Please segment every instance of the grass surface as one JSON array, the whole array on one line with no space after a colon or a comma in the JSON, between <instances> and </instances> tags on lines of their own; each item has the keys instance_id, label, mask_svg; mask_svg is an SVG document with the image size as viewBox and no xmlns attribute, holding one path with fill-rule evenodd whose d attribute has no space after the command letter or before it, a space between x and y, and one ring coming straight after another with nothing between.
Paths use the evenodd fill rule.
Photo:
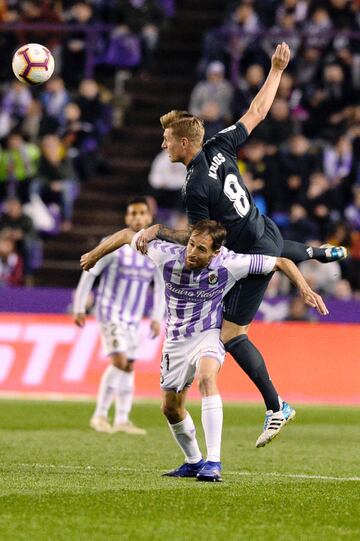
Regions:
<instances>
[{"instance_id":1,"label":"grass surface","mask_svg":"<svg viewBox=\"0 0 360 541\"><path fill-rule=\"evenodd\" d=\"M69 541L115 540L216 541L240 540L293 541L345 540L354 541L360 539L360 464L359 409L298 406L297 419L273 443L262 449L255 449L254 443L261 430L263 411L259 406L225 405L223 447L223 483L210 484L187 480L161 478L161 473L181 464L182 457L161 415L157 402L135 404L133 421L149 430L147 436L110 435L94 433L87 425L94 406L89 403L61 403L8 401L0 401L0 540ZM203 448L199 405L190 405L189 409L198 427L199 439Z\"/></svg>"}]
</instances>

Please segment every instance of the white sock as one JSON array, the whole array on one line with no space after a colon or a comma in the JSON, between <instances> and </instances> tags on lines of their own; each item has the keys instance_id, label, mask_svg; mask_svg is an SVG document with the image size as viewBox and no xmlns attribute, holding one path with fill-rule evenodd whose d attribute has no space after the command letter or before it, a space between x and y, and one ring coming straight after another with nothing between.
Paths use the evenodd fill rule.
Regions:
<instances>
[{"instance_id":1,"label":"white sock","mask_svg":"<svg viewBox=\"0 0 360 541\"><path fill-rule=\"evenodd\" d=\"M202 397L202 414L201 416L203 429L204 431L207 449L207 461L220 462L221 441L223 418L223 413L222 400L219 394L206 397Z\"/></svg>"},{"instance_id":2,"label":"white sock","mask_svg":"<svg viewBox=\"0 0 360 541\"><path fill-rule=\"evenodd\" d=\"M128 422L130 412L132 408L133 399L134 391L134 372L126 372L122 371L121 374L116 392L115 403L115 424L119 424L123 423Z\"/></svg>"},{"instance_id":3,"label":"white sock","mask_svg":"<svg viewBox=\"0 0 360 541\"><path fill-rule=\"evenodd\" d=\"M195 426L191 417L188 412L184 420L178 423L174 424L169 424L170 429L176 441L182 450L188 463L192 464L196 463L200 461L202 457L196 438L196 431Z\"/></svg>"},{"instance_id":4,"label":"white sock","mask_svg":"<svg viewBox=\"0 0 360 541\"><path fill-rule=\"evenodd\" d=\"M103 373L100 382L97 398L97 403L95 412L94 416L102 416L107 417L113 398L117 388L119 379L121 375L122 371L110 363Z\"/></svg>"}]
</instances>

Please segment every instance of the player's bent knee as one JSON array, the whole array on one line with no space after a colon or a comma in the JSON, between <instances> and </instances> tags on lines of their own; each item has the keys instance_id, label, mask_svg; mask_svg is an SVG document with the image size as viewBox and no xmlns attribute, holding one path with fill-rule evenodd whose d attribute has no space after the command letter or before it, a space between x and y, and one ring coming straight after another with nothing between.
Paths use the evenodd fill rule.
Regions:
<instances>
[{"instance_id":1,"label":"player's bent knee","mask_svg":"<svg viewBox=\"0 0 360 541\"><path fill-rule=\"evenodd\" d=\"M198 375L198 386L201 393L202 394L210 392L216 387L217 376L218 375L213 372L200 372Z\"/></svg>"},{"instance_id":2,"label":"player's bent knee","mask_svg":"<svg viewBox=\"0 0 360 541\"><path fill-rule=\"evenodd\" d=\"M181 421L182 420L181 415L181 410L180 406L176 405L177 404L167 403L166 401L162 403L161 408L162 412L171 424L173 424Z\"/></svg>"},{"instance_id":3,"label":"player's bent knee","mask_svg":"<svg viewBox=\"0 0 360 541\"><path fill-rule=\"evenodd\" d=\"M115 353L111 355L111 363L117 368L121 370L126 371L128 366L128 361L126 357L123 353Z\"/></svg>"},{"instance_id":4,"label":"player's bent knee","mask_svg":"<svg viewBox=\"0 0 360 541\"><path fill-rule=\"evenodd\" d=\"M134 361L128 361L128 362L125 369L123 370L128 373L134 372L134 363L135 365Z\"/></svg>"},{"instance_id":5,"label":"player's bent knee","mask_svg":"<svg viewBox=\"0 0 360 541\"><path fill-rule=\"evenodd\" d=\"M224 344L236 337L242 335L247 335L250 325L238 325L234 323L230 322L224 321L221 329L220 338L223 343Z\"/></svg>"}]
</instances>

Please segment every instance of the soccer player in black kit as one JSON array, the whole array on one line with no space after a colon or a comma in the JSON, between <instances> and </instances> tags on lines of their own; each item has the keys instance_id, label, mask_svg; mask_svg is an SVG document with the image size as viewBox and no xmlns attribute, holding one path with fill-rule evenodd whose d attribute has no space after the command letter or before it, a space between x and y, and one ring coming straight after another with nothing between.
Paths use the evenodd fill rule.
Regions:
<instances>
[{"instance_id":1,"label":"soccer player in black kit","mask_svg":"<svg viewBox=\"0 0 360 541\"><path fill-rule=\"evenodd\" d=\"M244 183L237 166L237 151L253 130L266 116L274 100L282 74L290 59L290 49L284 41L274 52L268 77L247 111L239 121L220 132L203 145L204 130L202 121L185 111L172 111L160 118L164 133L162 148L167 150L171 161L184 163L187 168L187 175L183 190L183 196L189 223L194 224L203 219L217 220L223 224L227 231L226 247L238 253L256 253L289 258L296 263L312 258L325 263L346 257L346 249L342 247L313 248L291 241L284 241L275 223L268 217L261 215ZM243 279L234 286L225 299L224 306L224 320L221 333L221 337L226 349L255 384L261 393L267 408L263 430L256 443L256 447L261 447L270 442L295 415L295 410L280 398L270 378L262 354L248 338L248 329L260 305L271 276L253 275ZM138 247L144 252L149 241L155 238L186 244L191 231L175 231L158 224L144 231L138 242ZM107 252L116 249L116 233L101 245L103 249L101 256L94 251L94 262Z\"/></svg>"}]
</instances>

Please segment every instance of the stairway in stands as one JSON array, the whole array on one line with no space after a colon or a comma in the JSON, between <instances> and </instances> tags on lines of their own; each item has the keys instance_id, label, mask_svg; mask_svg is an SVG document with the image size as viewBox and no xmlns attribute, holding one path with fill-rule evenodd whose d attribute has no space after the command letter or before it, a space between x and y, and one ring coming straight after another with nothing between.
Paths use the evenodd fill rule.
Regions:
<instances>
[{"instance_id":1,"label":"stairway in stands","mask_svg":"<svg viewBox=\"0 0 360 541\"><path fill-rule=\"evenodd\" d=\"M152 67L146 77L135 76L127 82L126 91L129 96L130 104L127 110L123 127L106 144L103 154L111 169L111 174L99 175L84 185L75 206L74 227L71 232L61 234L45 242L44 253L44 264L35 277L35 284L39 286L75 287L80 273L79 261L80 255L94 247L102 237L110 234L123 226L123 214L126 202L130 198L136 195L146 195L148 189L147 178L152 160L160 149L162 134L158 116L172 109L186 109L190 93L195 81L195 70L199 57L203 33L209 29L220 24L223 16L224 2L220 0L180 0L178 4L176 15L161 32L157 53Z\"/></svg>"}]
</instances>

